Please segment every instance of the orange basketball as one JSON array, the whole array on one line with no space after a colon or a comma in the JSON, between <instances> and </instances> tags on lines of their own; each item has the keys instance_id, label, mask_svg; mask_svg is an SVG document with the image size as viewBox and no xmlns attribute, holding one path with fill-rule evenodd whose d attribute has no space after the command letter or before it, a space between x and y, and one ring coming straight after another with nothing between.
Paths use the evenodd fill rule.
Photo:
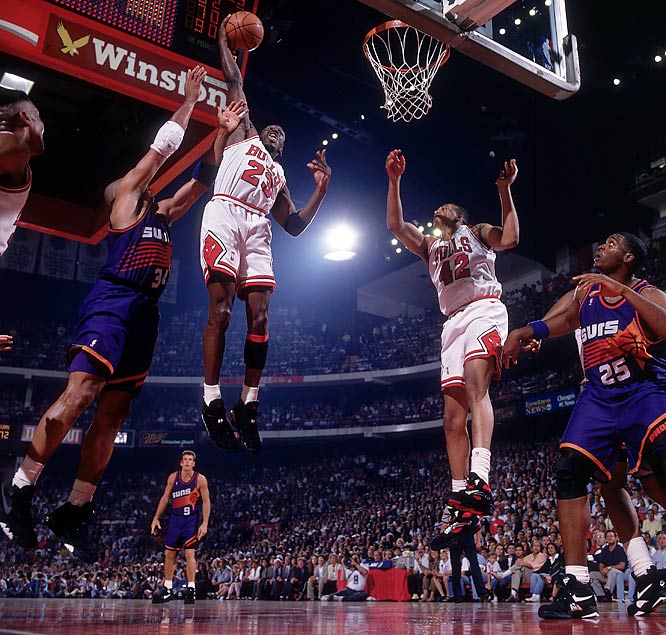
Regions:
<instances>
[{"instance_id":1,"label":"orange basketball","mask_svg":"<svg viewBox=\"0 0 666 635\"><path fill-rule=\"evenodd\" d=\"M264 34L264 29L262 23L256 15L250 12L244 11L239 11L231 15L225 25L229 46L233 50L246 52L256 49L262 41Z\"/></svg>"}]
</instances>

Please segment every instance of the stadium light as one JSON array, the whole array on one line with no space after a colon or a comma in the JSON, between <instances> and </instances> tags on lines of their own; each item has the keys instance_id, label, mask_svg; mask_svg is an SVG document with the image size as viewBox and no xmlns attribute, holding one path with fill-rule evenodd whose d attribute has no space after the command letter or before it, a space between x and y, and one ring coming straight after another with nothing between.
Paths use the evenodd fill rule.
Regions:
<instances>
[{"instance_id":1,"label":"stadium light","mask_svg":"<svg viewBox=\"0 0 666 635\"><path fill-rule=\"evenodd\" d=\"M506 33L506 29L503 27L499 29L499 34L501 35L505 35Z\"/></svg>"},{"instance_id":2,"label":"stadium light","mask_svg":"<svg viewBox=\"0 0 666 635\"><path fill-rule=\"evenodd\" d=\"M536 16L537 15L537 11L536 8L531 8L529 11L529 15L532 17Z\"/></svg>"},{"instance_id":3,"label":"stadium light","mask_svg":"<svg viewBox=\"0 0 666 635\"><path fill-rule=\"evenodd\" d=\"M350 227L344 225L340 225L333 228L328 231L325 240L327 251L324 255L325 259L333 261L343 261L352 259L357 254L354 250L356 243L357 237L355 233Z\"/></svg>"},{"instance_id":4,"label":"stadium light","mask_svg":"<svg viewBox=\"0 0 666 635\"><path fill-rule=\"evenodd\" d=\"M396 253L397 254L403 253L402 252L402 248L398 247L398 249L397 247L395 251Z\"/></svg>"},{"instance_id":5,"label":"stadium light","mask_svg":"<svg viewBox=\"0 0 666 635\"><path fill-rule=\"evenodd\" d=\"M398 240L395 238L394 237L391 241L391 245L396 246L398 244Z\"/></svg>"},{"instance_id":6,"label":"stadium light","mask_svg":"<svg viewBox=\"0 0 666 635\"><path fill-rule=\"evenodd\" d=\"M332 133L331 137L333 140L337 140L339 136L340 135L336 132Z\"/></svg>"},{"instance_id":7,"label":"stadium light","mask_svg":"<svg viewBox=\"0 0 666 635\"><path fill-rule=\"evenodd\" d=\"M433 235L439 238L442 234L441 230L439 228L435 228L433 231Z\"/></svg>"},{"instance_id":8,"label":"stadium light","mask_svg":"<svg viewBox=\"0 0 666 635\"><path fill-rule=\"evenodd\" d=\"M322 145L324 146L327 146L329 142L327 139L325 139L322 141Z\"/></svg>"},{"instance_id":9,"label":"stadium light","mask_svg":"<svg viewBox=\"0 0 666 635\"><path fill-rule=\"evenodd\" d=\"M514 24L517 26L519 26L522 22L523 21L519 18L517 18L514 20Z\"/></svg>"},{"instance_id":10,"label":"stadium light","mask_svg":"<svg viewBox=\"0 0 666 635\"><path fill-rule=\"evenodd\" d=\"M655 54L654 60L657 64L658 63L662 62L663 59L661 55L657 54L656 56Z\"/></svg>"},{"instance_id":11,"label":"stadium light","mask_svg":"<svg viewBox=\"0 0 666 635\"><path fill-rule=\"evenodd\" d=\"M544 4L546 7L550 7L552 4L552 0L545 0L544 3Z\"/></svg>"},{"instance_id":12,"label":"stadium light","mask_svg":"<svg viewBox=\"0 0 666 635\"><path fill-rule=\"evenodd\" d=\"M621 80L618 78L614 78L613 81L613 85L615 86L619 86L621 84Z\"/></svg>"}]
</instances>

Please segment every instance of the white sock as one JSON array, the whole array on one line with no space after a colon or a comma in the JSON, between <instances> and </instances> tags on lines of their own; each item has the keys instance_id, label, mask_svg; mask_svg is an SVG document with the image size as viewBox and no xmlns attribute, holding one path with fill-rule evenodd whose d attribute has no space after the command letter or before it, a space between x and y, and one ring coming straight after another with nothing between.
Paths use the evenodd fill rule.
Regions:
<instances>
[{"instance_id":1,"label":"white sock","mask_svg":"<svg viewBox=\"0 0 666 635\"><path fill-rule=\"evenodd\" d=\"M173 581L171 580L165 580L164 582L164 586L167 590L171 590L173 587Z\"/></svg>"},{"instance_id":2,"label":"white sock","mask_svg":"<svg viewBox=\"0 0 666 635\"><path fill-rule=\"evenodd\" d=\"M76 506L82 507L86 502L91 502L97 486L76 478L67 501Z\"/></svg>"},{"instance_id":3,"label":"white sock","mask_svg":"<svg viewBox=\"0 0 666 635\"><path fill-rule=\"evenodd\" d=\"M464 479L452 479L452 492L454 493L459 492L465 490L466 486L466 480Z\"/></svg>"},{"instance_id":4,"label":"white sock","mask_svg":"<svg viewBox=\"0 0 666 635\"><path fill-rule=\"evenodd\" d=\"M477 447L472 450L471 457L471 470L487 483L489 482L489 476L491 453L488 449L481 447Z\"/></svg>"},{"instance_id":5,"label":"white sock","mask_svg":"<svg viewBox=\"0 0 666 635\"><path fill-rule=\"evenodd\" d=\"M188 581L187 586L189 588L195 588L195 582L193 581Z\"/></svg>"},{"instance_id":6,"label":"white sock","mask_svg":"<svg viewBox=\"0 0 666 635\"><path fill-rule=\"evenodd\" d=\"M565 568L565 573L568 575L574 575L578 582L588 584L590 580L589 570L588 570L587 566L575 565L567 565Z\"/></svg>"},{"instance_id":7,"label":"white sock","mask_svg":"<svg viewBox=\"0 0 666 635\"><path fill-rule=\"evenodd\" d=\"M22 463L15 474L12 480L12 484L19 488L30 485L35 485L45 465L32 459L26 455Z\"/></svg>"},{"instance_id":8,"label":"white sock","mask_svg":"<svg viewBox=\"0 0 666 635\"><path fill-rule=\"evenodd\" d=\"M208 406L213 400L221 398L221 392L219 384L213 385L209 385L204 382L203 391L203 398L206 405Z\"/></svg>"},{"instance_id":9,"label":"white sock","mask_svg":"<svg viewBox=\"0 0 666 635\"><path fill-rule=\"evenodd\" d=\"M245 404L249 403L247 402L257 401L258 397L259 387L251 387L244 384L242 388L241 401Z\"/></svg>"},{"instance_id":10,"label":"white sock","mask_svg":"<svg viewBox=\"0 0 666 635\"><path fill-rule=\"evenodd\" d=\"M646 544L643 538L639 536L630 540L627 544L626 549L626 554L636 576L644 575L653 564Z\"/></svg>"}]
</instances>

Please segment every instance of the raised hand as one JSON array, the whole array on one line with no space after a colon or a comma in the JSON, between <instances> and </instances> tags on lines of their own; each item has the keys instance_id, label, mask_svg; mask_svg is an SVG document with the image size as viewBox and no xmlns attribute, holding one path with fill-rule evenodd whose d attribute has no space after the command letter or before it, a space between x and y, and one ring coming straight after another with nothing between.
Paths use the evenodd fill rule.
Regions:
<instances>
[{"instance_id":1,"label":"raised hand","mask_svg":"<svg viewBox=\"0 0 666 635\"><path fill-rule=\"evenodd\" d=\"M241 120L247 113L247 103L241 100L237 102L233 101L229 103L224 111L218 107L217 112L218 124L220 128L226 130L230 135L237 128Z\"/></svg>"},{"instance_id":2,"label":"raised hand","mask_svg":"<svg viewBox=\"0 0 666 635\"><path fill-rule=\"evenodd\" d=\"M13 346L13 337L10 335L0 335L0 352L4 352L12 350Z\"/></svg>"},{"instance_id":3,"label":"raised hand","mask_svg":"<svg viewBox=\"0 0 666 635\"><path fill-rule=\"evenodd\" d=\"M395 149L388 154L385 165L387 173L390 179L395 180L399 179L405 171L406 167L406 160L400 149Z\"/></svg>"},{"instance_id":4,"label":"raised hand","mask_svg":"<svg viewBox=\"0 0 666 635\"><path fill-rule=\"evenodd\" d=\"M307 163L307 167L311 170L317 187L321 191L326 192L332 171L326 160L326 150L324 149L316 152L316 158Z\"/></svg>"},{"instance_id":5,"label":"raised hand","mask_svg":"<svg viewBox=\"0 0 666 635\"><path fill-rule=\"evenodd\" d=\"M578 283L577 291L579 290L581 293L580 297L583 297L589 290L593 286L598 284L599 288L589 294L592 295L603 295L611 297L622 296L630 288L625 285L612 279L605 275L598 273L588 273L573 277L573 280Z\"/></svg>"},{"instance_id":6,"label":"raised hand","mask_svg":"<svg viewBox=\"0 0 666 635\"><path fill-rule=\"evenodd\" d=\"M509 162L505 162L503 168L500 172L498 179L496 181L496 185L499 187L507 187L511 185L516 179L518 174L518 168L517 163L515 159L511 159Z\"/></svg>"},{"instance_id":7,"label":"raised hand","mask_svg":"<svg viewBox=\"0 0 666 635\"><path fill-rule=\"evenodd\" d=\"M198 101L202 83L206 76L206 72L204 67L197 65L196 67L188 70L184 89L186 101Z\"/></svg>"}]
</instances>

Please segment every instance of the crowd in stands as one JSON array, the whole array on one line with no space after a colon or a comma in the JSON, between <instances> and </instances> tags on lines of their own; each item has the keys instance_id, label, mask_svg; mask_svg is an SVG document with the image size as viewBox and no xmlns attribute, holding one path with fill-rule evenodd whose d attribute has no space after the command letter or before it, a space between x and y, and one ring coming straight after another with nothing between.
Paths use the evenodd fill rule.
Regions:
<instances>
[{"instance_id":1,"label":"crowd in stands","mask_svg":"<svg viewBox=\"0 0 666 635\"><path fill-rule=\"evenodd\" d=\"M340 458L287 460L268 467L245 467L240 481L233 476L219 477L212 466L199 466L207 475L211 493L212 511L208 535L199 551L198 597L289 599L312 599L331 590L314 584L316 566L344 564L355 553L363 562L374 561L410 569L409 587L414 597L429 600L452 595L443 577L437 585L429 576L446 574L447 553L429 553L428 543L439 530L444 511L443 495L451 481L448 466L438 451L427 451L380 457L355 453ZM162 584L163 539L151 537L149 527L166 475L110 471L95 495L97 511L90 535L99 549L99 561L87 566L70 556L40 522L37 526L39 541L34 551L3 547L0 551L0 594L21 597L94 597L149 598ZM555 559L560 547L552 468L558 450L556 441L541 443L513 443L494 448L491 484L496 494L494 514L484 520L480 545L484 571L490 574L487 591L474 590L477 596L511 599L532 575L523 576L521 559L513 560L511 575L492 571L492 565L510 556L545 551ZM658 535L666 522L666 510L648 501L638 481L630 479L629 490L660 568L666 567L666 537ZM38 483L33 516L39 520L62 500L68 490L65 481L49 477ZM605 541L599 534L611 527L596 485L589 490L593 522L589 532L591 561ZM266 577L286 566L298 568L298 585L273 587ZM182 562L175 577L183 584ZM540 592L553 593L545 583Z\"/></svg>"}]
</instances>

